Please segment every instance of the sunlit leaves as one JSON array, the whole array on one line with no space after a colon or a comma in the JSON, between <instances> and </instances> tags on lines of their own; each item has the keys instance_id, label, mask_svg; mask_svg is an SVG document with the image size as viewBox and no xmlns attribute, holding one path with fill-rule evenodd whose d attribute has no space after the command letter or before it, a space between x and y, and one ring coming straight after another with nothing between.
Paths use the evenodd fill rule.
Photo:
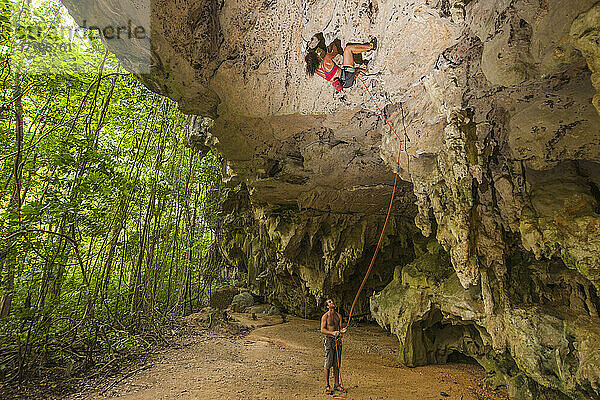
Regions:
<instances>
[{"instance_id":1,"label":"sunlit leaves","mask_svg":"<svg viewBox=\"0 0 600 400\"><path fill-rule=\"evenodd\" d=\"M0 366L3 352L23 351L24 368L35 368L34 358L43 352L49 360L73 362L65 348L90 351L108 345L116 351L127 351L146 344L139 333L153 321L189 311L202 304L201 283L206 283L202 261L218 222L217 211L220 199L220 161L217 155L210 153L200 160L194 150L184 146L188 117L179 112L176 105L147 90L130 74L115 75L112 60L100 76L94 73L60 74L14 74L8 67L0 71L0 255L8 249L14 253L14 298L10 317L0 323ZM8 206L15 180L13 170L16 155L13 87L17 81L23 89L24 135L22 149L22 206L17 210ZM98 71L105 51L95 42L76 50L94 53L92 70ZM46 21L55 10L49 1L46 12L33 12L32 18ZM6 51L7 36L2 36L0 49ZM101 122L101 111L108 101L108 110ZM7 55L4 51L0 64L6 66ZM6 0L0 0L0 7L8 6ZM99 331L106 334L94 341ZM136 292L141 302L133 302Z\"/></svg>"}]
</instances>

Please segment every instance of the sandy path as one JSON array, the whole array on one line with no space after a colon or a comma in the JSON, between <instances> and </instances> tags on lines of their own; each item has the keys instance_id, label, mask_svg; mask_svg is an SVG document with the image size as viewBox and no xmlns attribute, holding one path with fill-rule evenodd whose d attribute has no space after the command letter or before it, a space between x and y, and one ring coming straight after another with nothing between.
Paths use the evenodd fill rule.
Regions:
<instances>
[{"instance_id":1,"label":"sandy path","mask_svg":"<svg viewBox=\"0 0 600 400\"><path fill-rule=\"evenodd\" d=\"M151 367L135 374L121 382L102 396L97 393L85 396L89 398L151 399L332 399L341 397L323 394L322 370L323 348L317 322L293 318L291 322L256 329L248 336L237 338L214 334L197 338L182 349L172 349L156 357ZM476 365L461 364L407 368L398 367L393 360L398 341L375 325L351 329L344 339L344 352L342 370L343 383L349 390L346 399L403 399L407 400L452 399L474 400L485 399L501 400L505 398L482 388L483 371Z\"/></svg>"}]
</instances>

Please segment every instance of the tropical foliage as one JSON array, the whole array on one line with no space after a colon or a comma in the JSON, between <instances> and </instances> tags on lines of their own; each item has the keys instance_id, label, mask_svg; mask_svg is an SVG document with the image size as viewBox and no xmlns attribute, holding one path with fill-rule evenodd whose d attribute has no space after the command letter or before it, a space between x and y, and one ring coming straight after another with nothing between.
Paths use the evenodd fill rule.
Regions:
<instances>
[{"instance_id":1,"label":"tropical foliage","mask_svg":"<svg viewBox=\"0 0 600 400\"><path fill-rule=\"evenodd\" d=\"M220 188L219 157L213 153L187 145L188 117L180 113L174 103L147 90L131 75L119 70L118 63L96 42L72 51L91 53L86 63L94 63L96 73L27 73L11 64L10 51L12 37L6 12L11 4L0 0L3 13L0 43L0 210L0 381L9 382L33 376L47 368L58 368L67 376L90 366L109 363L147 345L149 335L158 335L171 318L191 312L202 306L216 278L216 272L202 261L213 239ZM50 14L56 4L42 3L46 11L35 14L40 18Z\"/></svg>"}]
</instances>

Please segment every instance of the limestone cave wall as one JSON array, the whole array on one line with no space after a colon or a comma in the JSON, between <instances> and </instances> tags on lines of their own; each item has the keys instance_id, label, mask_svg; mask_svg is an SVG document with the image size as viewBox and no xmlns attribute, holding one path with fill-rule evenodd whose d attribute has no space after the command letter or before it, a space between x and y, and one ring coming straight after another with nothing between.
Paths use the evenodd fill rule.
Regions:
<instances>
[{"instance_id":1,"label":"limestone cave wall","mask_svg":"<svg viewBox=\"0 0 600 400\"><path fill-rule=\"evenodd\" d=\"M246 285L294 314L318 315L324 298L332 295L346 312L377 242L392 190L395 172L400 178L391 219L375 269L359 302L358 314L371 317L398 336L402 363L413 365L446 361L459 353L473 357L487 369L490 384L507 387L513 399L600 399L600 321L598 317L600 272L600 4L597 0L246 0L151 0L147 8L138 1L62 0L76 19L109 23L112 15L138 16L149 11L152 29L150 73L137 75L147 87L178 102L181 109L192 115L190 129L195 142L218 150L226 161L223 170L228 189L223 206L223 225L218 234L219 253L226 264L235 268ZM360 83L338 95L323 79L305 76L303 57L312 35L322 33L326 41L363 42L377 35L380 49L362 59L370 73L365 83L398 135L391 131ZM106 41L128 69L140 64L136 45ZM215 120L210 130L202 128L203 116Z\"/></svg>"},{"instance_id":2,"label":"limestone cave wall","mask_svg":"<svg viewBox=\"0 0 600 400\"><path fill-rule=\"evenodd\" d=\"M332 297L340 306L341 312L347 315L351 304L368 266L385 219L385 215L372 215L328 213L313 210L301 211L294 209L269 206L258 206L251 203L248 188L243 184L227 189L223 207L224 218L218 233L219 252L227 265L234 267L238 283L252 288L255 292L290 313L315 318L322 316L325 298ZM425 240L409 218L402 216L393 216L388 223L378 258L378 266L367 283L354 311L356 318L370 318L369 296L384 289L391 280L395 265L408 263L414 259L414 245Z\"/></svg>"}]
</instances>

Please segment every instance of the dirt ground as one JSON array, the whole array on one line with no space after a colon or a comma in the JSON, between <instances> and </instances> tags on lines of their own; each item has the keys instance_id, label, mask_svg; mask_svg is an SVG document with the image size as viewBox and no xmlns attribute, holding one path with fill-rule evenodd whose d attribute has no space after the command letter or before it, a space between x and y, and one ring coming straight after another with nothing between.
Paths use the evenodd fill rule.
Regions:
<instances>
[{"instance_id":1,"label":"dirt ground","mask_svg":"<svg viewBox=\"0 0 600 400\"><path fill-rule=\"evenodd\" d=\"M204 334L190 338L178 349L170 349L154 357L151 362L94 391L72 396L71 399L189 399L253 399L351 399L370 400L381 399L424 400L435 399L478 400L482 399L503 400L505 396L483 388L484 371L478 366L471 364L455 364L408 368L399 366L394 360L398 345L397 339L376 326L368 325L350 329L345 336L342 363L342 382L349 392L345 395L324 395L323 370L324 351L318 321L291 318L290 322L257 328L246 336L230 335L217 331L208 331Z\"/></svg>"}]
</instances>

